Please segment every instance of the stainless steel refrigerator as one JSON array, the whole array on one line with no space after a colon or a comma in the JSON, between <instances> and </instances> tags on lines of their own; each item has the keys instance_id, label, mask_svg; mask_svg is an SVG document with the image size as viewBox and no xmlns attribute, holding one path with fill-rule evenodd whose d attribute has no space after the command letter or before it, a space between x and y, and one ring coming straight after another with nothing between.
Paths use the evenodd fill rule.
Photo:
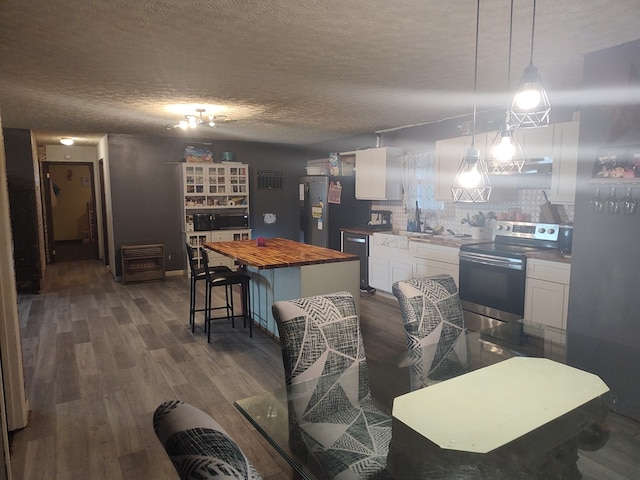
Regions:
<instances>
[{"instance_id":1,"label":"stainless steel refrigerator","mask_svg":"<svg viewBox=\"0 0 640 480\"><path fill-rule=\"evenodd\" d=\"M340 251L340 233L342 228L366 226L370 219L371 201L355 199L355 177L351 176L305 176L300 178L300 196L301 240L305 243L333 249Z\"/></svg>"},{"instance_id":2,"label":"stainless steel refrigerator","mask_svg":"<svg viewBox=\"0 0 640 480\"><path fill-rule=\"evenodd\" d=\"M582 106L580 117L578 180L575 202L575 223L572 252L567 333L567 360L569 364L599 375L611 389L610 402L612 410L640 421L640 257L637 252L640 236L640 213L616 213L612 210L601 212L592 207L599 186L603 200L609 197L613 187L618 198L622 200L630 187L632 196L640 200L639 178L600 178L594 172L604 153L618 152L616 163L633 169L634 154L640 154L640 105L631 92L640 88L640 40L586 55L583 70L585 88L589 91L618 92L618 96L610 94L602 99L621 99L617 104L592 103Z\"/></svg>"}]
</instances>

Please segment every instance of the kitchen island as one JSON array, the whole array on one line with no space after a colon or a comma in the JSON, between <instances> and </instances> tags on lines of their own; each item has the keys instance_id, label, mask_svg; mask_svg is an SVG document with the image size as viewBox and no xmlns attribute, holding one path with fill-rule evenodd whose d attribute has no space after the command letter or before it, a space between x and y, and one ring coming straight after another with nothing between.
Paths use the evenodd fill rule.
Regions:
<instances>
[{"instance_id":1,"label":"kitchen island","mask_svg":"<svg viewBox=\"0 0 640 480\"><path fill-rule=\"evenodd\" d=\"M359 258L355 255L281 238L267 238L263 247L259 246L257 240L247 240L223 242L207 242L203 246L208 249L231 258L250 274L251 311L254 323L277 337L278 333L276 324L271 312L271 307L274 302L340 291L350 291L354 297L358 309L359 307Z\"/></svg>"}]
</instances>

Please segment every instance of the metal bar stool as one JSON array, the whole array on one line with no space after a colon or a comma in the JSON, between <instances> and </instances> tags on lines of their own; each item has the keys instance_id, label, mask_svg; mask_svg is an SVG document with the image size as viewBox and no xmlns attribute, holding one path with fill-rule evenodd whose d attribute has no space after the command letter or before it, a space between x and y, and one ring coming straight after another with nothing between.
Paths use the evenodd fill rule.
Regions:
<instances>
[{"instance_id":1,"label":"metal bar stool","mask_svg":"<svg viewBox=\"0 0 640 480\"><path fill-rule=\"evenodd\" d=\"M208 340L209 344L211 340L211 334L210 321L217 320L225 318L231 321L233 329L235 326L235 318L233 294L233 285L241 285L242 291L242 310L243 326L246 328L248 321L250 338L252 335L252 321L249 308L250 304L249 282L251 277L247 273L242 271L216 272L209 268L208 254L206 250L201 247L201 251L206 281L205 312L205 328L208 334ZM212 289L219 286L225 286L225 304L217 307L212 307ZM225 309L226 316L214 317L211 316L211 311L221 309Z\"/></svg>"},{"instance_id":2,"label":"metal bar stool","mask_svg":"<svg viewBox=\"0 0 640 480\"><path fill-rule=\"evenodd\" d=\"M205 305L201 308L196 308L196 304L197 282L201 280L206 282L205 268L198 266L194 258L192 248L193 248L189 243L185 243L187 252L190 270L190 292L189 321L192 331L195 332L195 316L196 312L206 312L206 290L205 293ZM218 266L211 269L217 273L224 272L231 272L231 269L225 266ZM206 328L206 313L205 315L205 330Z\"/></svg>"}]
</instances>

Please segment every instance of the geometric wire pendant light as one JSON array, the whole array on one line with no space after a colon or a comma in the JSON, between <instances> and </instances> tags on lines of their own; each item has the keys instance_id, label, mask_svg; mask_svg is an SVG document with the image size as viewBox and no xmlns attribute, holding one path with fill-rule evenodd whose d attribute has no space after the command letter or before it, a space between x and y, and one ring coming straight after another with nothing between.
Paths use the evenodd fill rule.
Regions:
<instances>
[{"instance_id":1,"label":"geometric wire pendant light","mask_svg":"<svg viewBox=\"0 0 640 480\"><path fill-rule=\"evenodd\" d=\"M536 0L533 0L533 9L530 60L529 64L525 69L515 94L510 111L510 115L515 127L522 128L535 128L549 126L551 106L548 97L537 68L533 63L534 36L535 30Z\"/></svg>"},{"instance_id":2,"label":"geometric wire pendant light","mask_svg":"<svg viewBox=\"0 0 640 480\"><path fill-rule=\"evenodd\" d=\"M507 118L500 131L497 132L488 155L488 170L491 175L498 175L517 174L521 173L526 161L525 155L520 143L514 133L514 131L509 122L509 112L507 112Z\"/></svg>"},{"instance_id":3,"label":"geometric wire pendant light","mask_svg":"<svg viewBox=\"0 0 640 480\"><path fill-rule=\"evenodd\" d=\"M526 160L524 153L515 133L515 129L512 125L510 111L508 108L506 112L506 117L495 137L487 156L487 161L490 174L494 175L515 174L521 173ZM512 45L513 19L513 10L514 0L511 1L508 55L507 82L507 91L511 90L510 89L511 55Z\"/></svg>"},{"instance_id":4,"label":"geometric wire pendant light","mask_svg":"<svg viewBox=\"0 0 640 480\"><path fill-rule=\"evenodd\" d=\"M471 146L464 156L456 174L451 190L454 202L488 202L491 194L491 188L488 175L488 168L479 150L475 146L476 115L477 109L477 79L478 57L479 24L480 0L477 1L475 52L474 91L473 121Z\"/></svg>"}]
</instances>

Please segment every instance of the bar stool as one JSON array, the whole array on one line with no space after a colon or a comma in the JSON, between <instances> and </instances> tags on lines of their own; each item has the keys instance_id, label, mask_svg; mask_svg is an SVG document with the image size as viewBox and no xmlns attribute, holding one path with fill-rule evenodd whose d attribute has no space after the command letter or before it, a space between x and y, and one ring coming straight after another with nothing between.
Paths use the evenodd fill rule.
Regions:
<instances>
[{"instance_id":1,"label":"bar stool","mask_svg":"<svg viewBox=\"0 0 640 480\"><path fill-rule=\"evenodd\" d=\"M190 272L190 310L189 321L192 331L195 332L195 316L196 312L206 312L206 291L205 294L205 305L201 308L196 308L196 304L197 282L201 280L206 282L206 278L205 269L197 265L193 255L192 247L189 243L185 243L189 262ZM231 272L231 269L225 266L217 266L212 268L212 270L218 273L223 272ZM205 315L205 330L206 328L206 313Z\"/></svg>"},{"instance_id":2,"label":"bar stool","mask_svg":"<svg viewBox=\"0 0 640 480\"><path fill-rule=\"evenodd\" d=\"M216 272L209 268L208 254L206 250L201 247L201 252L203 260L203 266L206 279L205 302L205 328L208 334L208 344L211 340L211 334L210 321L217 320L225 318L231 321L233 329L235 326L235 318L233 292L232 285L241 285L242 291L242 308L243 326L246 328L248 321L250 337L252 337L252 321L249 307L250 303L249 282L251 276L242 271ZM220 286L225 286L225 304L217 307L212 307L212 289ZM215 317L211 317L211 310L225 309L226 316Z\"/></svg>"}]
</instances>

